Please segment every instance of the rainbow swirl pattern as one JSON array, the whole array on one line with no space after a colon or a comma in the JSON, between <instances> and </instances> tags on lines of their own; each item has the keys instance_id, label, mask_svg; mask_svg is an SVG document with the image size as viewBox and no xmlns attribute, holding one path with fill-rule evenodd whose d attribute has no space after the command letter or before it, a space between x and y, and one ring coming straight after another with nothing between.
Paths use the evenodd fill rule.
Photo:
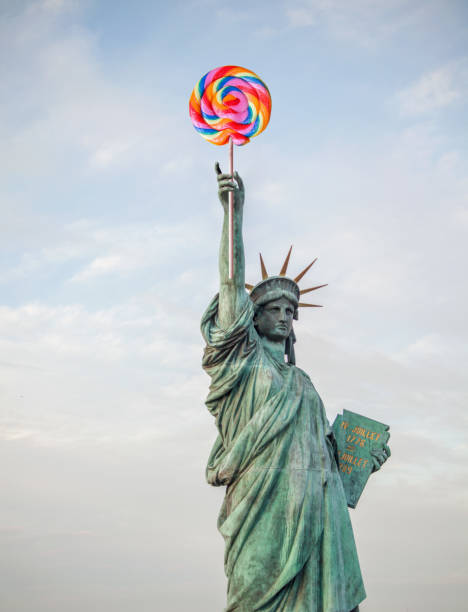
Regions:
<instances>
[{"instance_id":1,"label":"rainbow swirl pattern","mask_svg":"<svg viewBox=\"0 0 468 612\"><path fill-rule=\"evenodd\" d=\"M271 98L267 86L256 74L249 70L238 66L223 66L210 71L202 77L195 87L190 98L189 111L192 122L196 130L208 141L217 145L225 145L231 137L235 145L243 145L249 142L250 138L259 134L265 129L270 119L271 107Z\"/></svg>"}]
</instances>

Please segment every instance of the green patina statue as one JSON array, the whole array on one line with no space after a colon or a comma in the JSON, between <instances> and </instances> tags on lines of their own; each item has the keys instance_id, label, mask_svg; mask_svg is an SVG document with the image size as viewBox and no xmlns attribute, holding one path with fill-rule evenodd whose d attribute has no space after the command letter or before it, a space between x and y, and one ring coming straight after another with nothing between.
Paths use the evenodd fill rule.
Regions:
<instances>
[{"instance_id":1,"label":"green patina statue","mask_svg":"<svg viewBox=\"0 0 468 612\"><path fill-rule=\"evenodd\" d=\"M206 405L215 418L219 434L208 461L207 481L214 486L226 486L226 494L217 525L225 540L225 569L228 579L227 612L356 612L365 595L346 499L339 471L334 438L321 400L307 374L295 366L293 320L297 318L300 292L296 280L286 277L288 258L279 275L268 277L262 261L263 280L251 289L250 295L246 292L242 225L244 190L240 175L223 175L217 163L219 196L225 212L219 259L220 290L205 312L201 326L206 345L202 366L212 379ZM228 191L234 191L234 247L235 263L233 279L228 276ZM374 460L377 469L386 458L385 452Z\"/></svg>"}]
</instances>

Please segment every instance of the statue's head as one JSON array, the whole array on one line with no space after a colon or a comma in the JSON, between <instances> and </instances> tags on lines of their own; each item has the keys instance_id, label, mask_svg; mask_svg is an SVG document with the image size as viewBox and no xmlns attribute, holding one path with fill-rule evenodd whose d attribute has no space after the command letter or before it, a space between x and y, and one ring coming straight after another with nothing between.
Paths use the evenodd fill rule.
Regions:
<instances>
[{"instance_id":1,"label":"statue's head","mask_svg":"<svg viewBox=\"0 0 468 612\"><path fill-rule=\"evenodd\" d=\"M294 363L294 346L295 338L292 326L293 319L298 320L298 307L302 306L315 307L319 305L299 302L301 294L316 290L326 285L319 285L301 291L297 283L305 274L315 262L315 260L310 264L297 276L293 279L286 276L291 250L291 246L278 276L268 276L261 254L260 259L262 275L262 280L255 286L246 284L246 288L250 290L250 297L254 304L255 312L254 324L259 334L275 341L285 340L285 353L290 363Z\"/></svg>"},{"instance_id":2,"label":"statue's head","mask_svg":"<svg viewBox=\"0 0 468 612\"><path fill-rule=\"evenodd\" d=\"M280 297L255 308L254 324L260 336L264 336L270 340L275 342L286 341L290 334L291 334L294 316L297 311L297 307L292 301L285 297Z\"/></svg>"},{"instance_id":3,"label":"statue's head","mask_svg":"<svg viewBox=\"0 0 468 612\"><path fill-rule=\"evenodd\" d=\"M258 309L273 301L283 298L289 301L294 308L293 315L296 320L299 304L300 290L297 284L293 279L283 276L270 276L261 281L251 289L250 297L253 302L256 309Z\"/></svg>"},{"instance_id":4,"label":"statue's head","mask_svg":"<svg viewBox=\"0 0 468 612\"><path fill-rule=\"evenodd\" d=\"M294 364L295 358L293 345L295 341L295 337L293 329L293 319L298 319L299 293L299 288L293 279L280 276L273 276L263 280L252 289L250 296L254 304L255 311L254 324L259 335L275 342L285 342L285 352L288 362Z\"/></svg>"}]
</instances>

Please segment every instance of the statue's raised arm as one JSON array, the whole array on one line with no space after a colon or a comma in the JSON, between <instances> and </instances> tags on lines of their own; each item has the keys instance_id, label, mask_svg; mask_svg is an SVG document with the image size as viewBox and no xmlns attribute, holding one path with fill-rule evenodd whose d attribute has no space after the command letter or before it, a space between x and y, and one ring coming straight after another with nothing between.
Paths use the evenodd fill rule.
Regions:
<instances>
[{"instance_id":1,"label":"statue's raised arm","mask_svg":"<svg viewBox=\"0 0 468 612\"><path fill-rule=\"evenodd\" d=\"M248 297L245 290L245 264L242 231L244 196L244 186L241 178L237 172L233 176L229 174L223 174L217 162L215 166L218 183L218 195L224 211L224 217L219 256L219 268L220 280L219 301L218 322L221 328L227 329L235 320L237 316L241 311ZM229 194L232 190L234 194L233 218L234 268L233 278L229 279Z\"/></svg>"}]
</instances>

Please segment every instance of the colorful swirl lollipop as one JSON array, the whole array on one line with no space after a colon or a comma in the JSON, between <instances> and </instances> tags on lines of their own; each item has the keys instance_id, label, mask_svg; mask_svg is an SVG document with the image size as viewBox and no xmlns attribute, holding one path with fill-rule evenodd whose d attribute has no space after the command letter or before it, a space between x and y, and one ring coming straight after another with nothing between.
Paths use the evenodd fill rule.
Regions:
<instances>
[{"instance_id":1,"label":"colorful swirl lollipop","mask_svg":"<svg viewBox=\"0 0 468 612\"><path fill-rule=\"evenodd\" d=\"M195 128L206 140L217 145L229 144L229 174L234 177L233 144L243 145L249 142L250 138L259 134L265 129L269 121L271 110L271 99L267 86L256 74L249 70L238 66L223 66L210 71L202 77L195 87L190 97L189 108L190 117ZM229 248L228 259L230 280L234 275L234 208L233 191L229 191Z\"/></svg>"},{"instance_id":2,"label":"colorful swirl lollipop","mask_svg":"<svg viewBox=\"0 0 468 612\"><path fill-rule=\"evenodd\" d=\"M271 110L271 99L267 86L256 74L249 70L238 66L224 66L212 70L202 77L193 90L189 104L189 111L192 122L196 130L208 141L217 145L223 145L231 141L237 145L243 145L249 142L250 138L259 134L265 129L269 121Z\"/></svg>"}]
</instances>

